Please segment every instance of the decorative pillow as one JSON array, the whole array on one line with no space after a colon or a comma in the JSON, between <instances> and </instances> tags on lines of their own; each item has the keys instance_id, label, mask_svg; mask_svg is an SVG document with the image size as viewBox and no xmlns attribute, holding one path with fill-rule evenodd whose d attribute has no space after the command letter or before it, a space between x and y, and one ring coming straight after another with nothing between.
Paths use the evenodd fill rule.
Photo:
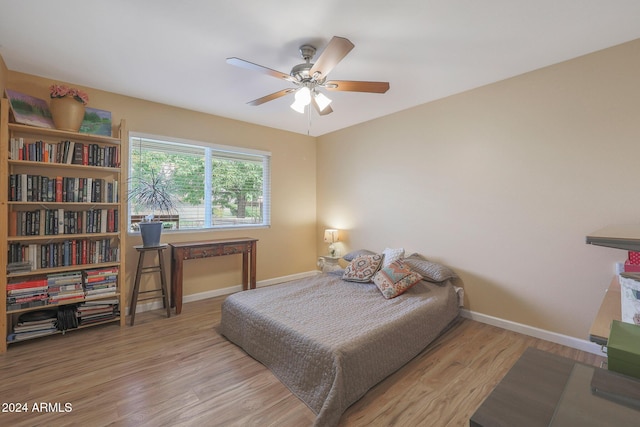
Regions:
<instances>
[{"instance_id":1,"label":"decorative pillow","mask_svg":"<svg viewBox=\"0 0 640 427\"><path fill-rule=\"evenodd\" d=\"M384 255L383 268L398 260L403 258L405 252L403 248L392 249L386 247L382 253Z\"/></svg>"},{"instance_id":2,"label":"decorative pillow","mask_svg":"<svg viewBox=\"0 0 640 427\"><path fill-rule=\"evenodd\" d=\"M442 282L450 279L457 278L456 273L449 268L441 264L435 262L429 261L421 255L415 253L404 259L403 262L410 268L421 275L426 280L433 282Z\"/></svg>"},{"instance_id":3,"label":"decorative pillow","mask_svg":"<svg viewBox=\"0 0 640 427\"><path fill-rule=\"evenodd\" d=\"M348 262L352 261L357 257L361 255L373 255L377 254L375 252L364 249L360 249L348 253L343 256L343 259Z\"/></svg>"},{"instance_id":4,"label":"decorative pillow","mask_svg":"<svg viewBox=\"0 0 640 427\"><path fill-rule=\"evenodd\" d=\"M422 279L421 275L413 271L400 260L398 260L385 267L384 267L374 275L373 281L382 293L383 296L387 299L395 298L403 293L420 281Z\"/></svg>"},{"instance_id":5,"label":"decorative pillow","mask_svg":"<svg viewBox=\"0 0 640 427\"><path fill-rule=\"evenodd\" d=\"M379 254L375 254L373 255L361 255L352 260L346 268L342 277L343 280L365 283L370 282L373 277L380 267L381 266L383 257Z\"/></svg>"}]
</instances>

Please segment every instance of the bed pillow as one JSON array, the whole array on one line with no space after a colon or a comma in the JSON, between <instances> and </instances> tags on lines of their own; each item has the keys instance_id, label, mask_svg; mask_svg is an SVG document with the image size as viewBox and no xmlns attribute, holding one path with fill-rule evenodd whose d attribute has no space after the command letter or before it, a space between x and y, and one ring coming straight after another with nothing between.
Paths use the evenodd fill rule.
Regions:
<instances>
[{"instance_id":1,"label":"bed pillow","mask_svg":"<svg viewBox=\"0 0 640 427\"><path fill-rule=\"evenodd\" d=\"M441 264L435 262L429 261L421 255L414 253L402 261L414 271L418 273L426 280L433 282L442 282L450 279L457 278L456 273L449 268Z\"/></svg>"},{"instance_id":2,"label":"bed pillow","mask_svg":"<svg viewBox=\"0 0 640 427\"><path fill-rule=\"evenodd\" d=\"M379 254L375 254L371 255L361 255L352 260L347 266L343 274L342 279L348 281L365 283L370 282L375 274L379 269L381 267L383 256Z\"/></svg>"},{"instance_id":3,"label":"bed pillow","mask_svg":"<svg viewBox=\"0 0 640 427\"><path fill-rule=\"evenodd\" d=\"M343 256L343 259L348 262L352 261L357 257L361 255L373 255L377 254L375 252L364 249L360 249L348 253Z\"/></svg>"},{"instance_id":4,"label":"bed pillow","mask_svg":"<svg viewBox=\"0 0 640 427\"><path fill-rule=\"evenodd\" d=\"M400 260L398 260L393 262L389 265L383 268L374 275L373 281L386 299L394 298L400 295L409 289L421 280L422 276L420 274L413 271Z\"/></svg>"},{"instance_id":5,"label":"bed pillow","mask_svg":"<svg viewBox=\"0 0 640 427\"><path fill-rule=\"evenodd\" d=\"M395 261L403 258L405 253L404 248L398 248L394 249L390 248L385 248L382 253L384 256L383 263L383 267L388 266Z\"/></svg>"}]
</instances>

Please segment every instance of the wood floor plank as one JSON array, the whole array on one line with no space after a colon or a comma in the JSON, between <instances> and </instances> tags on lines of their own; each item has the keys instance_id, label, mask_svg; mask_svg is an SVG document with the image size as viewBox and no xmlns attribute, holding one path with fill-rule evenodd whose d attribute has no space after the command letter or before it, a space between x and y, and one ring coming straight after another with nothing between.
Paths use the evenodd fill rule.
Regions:
<instances>
[{"instance_id":1,"label":"wood floor plank","mask_svg":"<svg viewBox=\"0 0 640 427\"><path fill-rule=\"evenodd\" d=\"M137 313L135 326L122 329L113 324L11 345L7 353L0 356L0 402L27 403L29 411L25 413L0 413L0 425L17 427L42 425L121 426L311 426L316 416L264 367L218 333L222 297L185 304L181 315L166 318L163 310ZM434 426L467 426L469 418L528 346L535 347L589 364L598 366L605 358L466 319L459 319L451 329L405 366L371 389L366 395L347 410L340 421L340 427L425 425ZM41 402L72 405L72 412L33 412L30 407Z\"/></svg>"}]
</instances>

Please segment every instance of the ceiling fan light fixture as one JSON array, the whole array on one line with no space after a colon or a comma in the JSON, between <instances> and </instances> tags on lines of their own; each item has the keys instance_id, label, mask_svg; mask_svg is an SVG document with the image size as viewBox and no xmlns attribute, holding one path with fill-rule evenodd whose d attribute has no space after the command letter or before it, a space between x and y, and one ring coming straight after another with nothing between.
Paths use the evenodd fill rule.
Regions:
<instances>
[{"instance_id":1,"label":"ceiling fan light fixture","mask_svg":"<svg viewBox=\"0 0 640 427\"><path fill-rule=\"evenodd\" d=\"M307 87L302 87L296 92L295 97L296 102L298 102L306 106L310 104L311 100L311 93L309 88Z\"/></svg>"},{"instance_id":2,"label":"ceiling fan light fixture","mask_svg":"<svg viewBox=\"0 0 640 427\"><path fill-rule=\"evenodd\" d=\"M299 103L296 99L291 105L291 108L297 112L303 114L305 111L306 104Z\"/></svg>"},{"instance_id":3,"label":"ceiling fan light fixture","mask_svg":"<svg viewBox=\"0 0 640 427\"><path fill-rule=\"evenodd\" d=\"M319 92L318 92L314 94L314 98L317 104L320 111L324 111L326 108L333 101L323 94Z\"/></svg>"},{"instance_id":4,"label":"ceiling fan light fixture","mask_svg":"<svg viewBox=\"0 0 640 427\"><path fill-rule=\"evenodd\" d=\"M305 107L310 104L311 100L311 95L309 87L302 87L296 91L294 98L295 100L293 104L291 104L291 108L300 113L304 113Z\"/></svg>"}]
</instances>

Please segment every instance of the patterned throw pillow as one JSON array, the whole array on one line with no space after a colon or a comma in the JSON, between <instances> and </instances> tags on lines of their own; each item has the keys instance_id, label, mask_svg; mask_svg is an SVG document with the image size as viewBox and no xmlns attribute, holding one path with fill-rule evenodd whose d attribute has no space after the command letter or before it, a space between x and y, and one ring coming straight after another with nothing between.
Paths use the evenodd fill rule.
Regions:
<instances>
[{"instance_id":1,"label":"patterned throw pillow","mask_svg":"<svg viewBox=\"0 0 640 427\"><path fill-rule=\"evenodd\" d=\"M349 264L346 268L342 277L343 280L365 283L370 282L372 278L381 266L383 257L379 254L372 255L362 255L358 256L352 261Z\"/></svg>"},{"instance_id":2,"label":"patterned throw pillow","mask_svg":"<svg viewBox=\"0 0 640 427\"><path fill-rule=\"evenodd\" d=\"M457 278L457 274L449 268L441 264L435 262L429 261L420 254L414 253L403 260L406 265L423 276L424 279L433 282L442 282L451 279Z\"/></svg>"},{"instance_id":3,"label":"patterned throw pillow","mask_svg":"<svg viewBox=\"0 0 640 427\"><path fill-rule=\"evenodd\" d=\"M404 248L394 248L396 249L389 248L385 248L382 254L384 255L383 264L383 268L398 260L403 258L405 253Z\"/></svg>"},{"instance_id":4,"label":"patterned throw pillow","mask_svg":"<svg viewBox=\"0 0 640 427\"><path fill-rule=\"evenodd\" d=\"M398 260L383 268L380 271L376 273L373 279L374 282L386 299L394 298L400 295L419 282L422 278L419 274L413 271L400 260Z\"/></svg>"}]
</instances>

